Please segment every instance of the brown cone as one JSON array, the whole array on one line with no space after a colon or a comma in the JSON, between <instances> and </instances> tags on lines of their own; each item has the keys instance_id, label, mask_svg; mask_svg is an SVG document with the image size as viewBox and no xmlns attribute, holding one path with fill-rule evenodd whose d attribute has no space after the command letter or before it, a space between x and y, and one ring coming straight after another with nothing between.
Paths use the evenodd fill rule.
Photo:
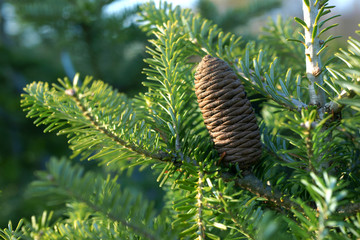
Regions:
<instances>
[{"instance_id":1,"label":"brown cone","mask_svg":"<svg viewBox=\"0 0 360 240\"><path fill-rule=\"evenodd\" d=\"M254 113L243 86L235 73L226 62L218 58L207 55L202 60L198 66L195 75L195 85L197 98L204 120L206 126L213 140L217 150L223 157L222 161L227 164L232 163L238 163L241 169L246 169L254 165L259 159L261 155L261 147L260 134Z\"/></svg>"}]
</instances>

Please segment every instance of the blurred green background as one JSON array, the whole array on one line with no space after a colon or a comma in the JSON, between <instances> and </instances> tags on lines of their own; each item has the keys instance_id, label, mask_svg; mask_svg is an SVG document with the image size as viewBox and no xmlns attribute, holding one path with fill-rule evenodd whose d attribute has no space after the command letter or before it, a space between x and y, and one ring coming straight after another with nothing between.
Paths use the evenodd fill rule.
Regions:
<instances>
[{"instance_id":1,"label":"blurred green background","mask_svg":"<svg viewBox=\"0 0 360 240\"><path fill-rule=\"evenodd\" d=\"M136 4L147 1L79 0L0 0L0 151L0 227L5 227L9 219L16 222L22 217L27 217L36 214L46 206L46 200L39 202L24 195L27 186L34 178L34 171L42 169L51 156L69 156L71 153L67 146L67 139L63 136L58 137L54 134L43 134L43 128L34 126L31 119L26 119L20 105L20 96L26 84L37 81L55 82L57 78L72 77L78 71L82 76L91 75L96 79L101 79L131 96L144 89L141 84L146 78L140 73L145 66L143 59L147 57L145 50L148 37L139 29ZM274 18L279 14L285 17L301 16L301 1L295 0L288 1L274 0L188 0L174 2L193 9L216 23L226 31L230 31L243 35L244 42L257 38L269 17ZM156 182L148 181L149 171L142 172L134 171L130 178L125 178L125 185L131 185L137 191L143 191L149 199L161 202L162 194ZM360 11L359 1L343 0L339 11L343 11L341 26L342 35L347 36L353 33L360 21L359 16L355 13ZM338 41L338 46L344 45L346 37ZM87 168L95 168L96 163L87 163ZM345 7L344 2L349 2Z\"/></svg>"}]
</instances>

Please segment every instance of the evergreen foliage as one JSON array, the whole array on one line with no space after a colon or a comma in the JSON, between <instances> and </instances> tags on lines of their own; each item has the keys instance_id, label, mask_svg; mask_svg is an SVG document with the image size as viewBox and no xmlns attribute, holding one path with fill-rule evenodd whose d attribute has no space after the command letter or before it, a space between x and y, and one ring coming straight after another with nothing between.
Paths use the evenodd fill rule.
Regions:
<instances>
[{"instance_id":1,"label":"evergreen foliage","mask_svg":"<svg viewBox=\"0 0 360 240\"><path fill-rule=\"evenodd\" d=\"M19 20L25 27L36 31L38 40L42 42L40 51L46 49L51 52L52 58L58 60L57 64L61 64L67 76L72 78L76 72L83 74L87 73L97 78L104 78L122 91L137 90L138 86L141 82L141 70L145 65L142 60L145 57L144 50L147 40L144 33L136 25L133 19L137 17L138 7L129 8L116 13L109 13L105 10L116 1L112 0L90 1L72 1L64 0L60 1L48 0L43 1L41 0L21 1L21 0L8 1L14 6ZM26 35L21 37L26 38L30 37Z\"/></svg>"},{"instance_id":2,"label":"evergreen foliage","mask_svg":"<svg viewBox=\"0 0 360 240\"><path fill-rule=\"evenodd\" d=\"M337 64L326 61L323 50L334 37L321 41L319 36L331 27L323 27L331 8L326 1L304 0L304 20L295 19L304 30L303 39L297 37L287 28L281 33L281 26L288 26L288 22L271 23L267 29L269 33L260 44L252 42L243 49L240 37L230 33L226 34L210 21L192 13L189 9L182 9L163 2L158 6L151 2L141 6L142 29L153 37L147 50L150 56L145 61L149 66L143 70L148 79L144 83L148 90L130 100L100 80L95 81L86 76L82 82L77 74L72 81L66 78L51 86L46 83L35 82L28 85L22 97L21 105L36 125L46 125L45 131L55 131L68 137L73 156L96 161L110 167L105 177L100 173L87 172L65 159L49 161L47 171L38 173L38 180L31 184L29 192L35 196L50 196L52 203L66 202L67 206L62 216L52 220L51 214L44 212L41 218L33 218L31 222L21 221L14 231L11 223L0 234L5 239L29 239L42 237L52 239L252 239L356 239L360 237L359 150L360 41L349 38L349 49L339 51ZM227 62L242 80L250 97L260 94L263 101L258 117L263 145L263 154L261 162L247 171L241 171L238 165L224 166L211 141L196 100L193 83L196 59L207 54L219 57ZM158 176L157 181L166 190L165 207L157 214L152 204L128 190L120 188L117 177L118 171L129 170L135 165L150 166ZM293 41L281 41L286 45L283 52L272 49L270 44L280 38L286 38ZM307 65L296 64L302 58Z\"/></svg>"},{"instance_id":3,"label":"evergreen foliage","mask_svg":"<svg viewBox=\"0 0 360 240\"><path fill-rule=\"evenodd\" d=\"M70 155L65 136L58 137L54 134L48 134L46 138L42 137L43 132L24 117L23 111L19 105L20 95L27 84L35 80L46 80L51 84L60 76L66 75L72 79L76 72L86 73L95 77L104 79L118 90L131 96L145 88L140 89L143 78L141 71L146 65L142 59L146 57L145 48L147 41L145 33L141 31L136 22L138 7L129 8L110 14L107 10L109 5L118 1L72 1L34 0L26 1L0 0L0 126L0 133L2 137L0 141L0 188L2 192L0 203L0 226L6 225L9 219L14 221L23 217L28 217L44 208L38 202L26 197L23 193L30 181L34 180L33 171L44 167L46 161L52 156ZM158 195L152 194L157 184L146 180L151 170L140 176L145 183L140 186L157 199ZM95 161L87 164L88 168L96 166Z\"/></svg>"}]
</instances>

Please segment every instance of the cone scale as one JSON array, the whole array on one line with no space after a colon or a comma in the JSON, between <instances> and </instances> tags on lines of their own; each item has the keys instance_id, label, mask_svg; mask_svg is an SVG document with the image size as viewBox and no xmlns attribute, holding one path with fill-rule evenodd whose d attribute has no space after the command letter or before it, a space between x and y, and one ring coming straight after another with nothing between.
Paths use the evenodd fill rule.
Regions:
<instances>
[{"instance_id":1,"label":"cone scale","mask_svg":"<svg viewBox=\"0 0 360 240\"><path fill-rule=\"evenodd\" d=\"M255 115L250 103L246 96L246 93L243 86L235 73L226 62L218 58L207 55L202 60L196 69L195 78L195 90L204 121L207 128L214 143L216 149L222 157L222 162L226 164L237 164L242 169L248 169L259 161L261 154L261 147L260 134Z\"/></svg>"}]
</instances>

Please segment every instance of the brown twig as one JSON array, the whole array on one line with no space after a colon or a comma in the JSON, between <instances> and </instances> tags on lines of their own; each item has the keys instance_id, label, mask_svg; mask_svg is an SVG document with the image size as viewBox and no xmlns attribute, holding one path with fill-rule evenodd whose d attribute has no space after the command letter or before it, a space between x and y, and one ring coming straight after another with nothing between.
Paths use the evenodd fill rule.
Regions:
<instances>
[{"instance_id":1,"label":"brown twig","mask_svg":"<svg viewBox=\"0 0 360 240\"><path fill-rule=\"evenodd\" d=\"M338 213L348 215L352 215L356 213L360 212L360 203L351 203L349 204L348 204L344 206L339 207L338 212Z\"/></svg>"},{"instance_id":2,"label":"brown twig","mask_svg":"<svg viewBox=\"0 0 360 240\"><path fill-rule=\"evenodd\" d=\"M234 175L227 173L222 173L221 177L226 181L234 181L237 186L254 194L258 196L266 199L270 202L276 205L279 209L283 208L289 210L293 209L300 212L303 212L302 208L288 196L285 196L280 192L271 188L271 186L265 184L253 174L249 173L242 178L234 178ZM360 203L352 203L339 207L337 211L338 214L347 215L353 215L360 212Z\"/></svg>"},{"instance_id":3,"label":"brown twig","mask_svg":"<svg viewBox=\"0 0 360 240\"><path fill-rule=\"evenodd\" d=\"M299 205L292 201L289 197L285 196L280 192L273 189L269 185L265 185L261 180L251 173L249 173L242 178L234 178L234 176L228 173L222 173L221 177L226 181L234 181L237 186L254 194L258 196L266 199L274 204L280 208L283 208L287 210L295 209L296 210L302 212L302 210Z\"/></svg>"}]
</instances>

